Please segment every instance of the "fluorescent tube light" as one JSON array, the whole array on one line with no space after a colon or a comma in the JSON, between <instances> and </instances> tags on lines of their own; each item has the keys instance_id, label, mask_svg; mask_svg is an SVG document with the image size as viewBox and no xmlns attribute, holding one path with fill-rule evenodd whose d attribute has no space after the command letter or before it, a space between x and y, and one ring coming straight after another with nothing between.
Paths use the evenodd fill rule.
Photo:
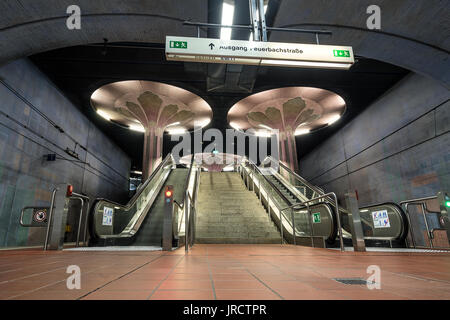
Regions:
<instances>
[{"instance_id":1,"label":"fluorescent tube light","mask_svg":"<svg viewBox=\"0 0 450 320\"><path fill-rule=\"evenodd\" d=\"M230 4L225 1L223 3L221 24L224 25L232 25L233 21L234 11L234 5ZM230 28L221 28L220 40L221 39L225 40L229 40L231 39L231 35L232 29Z\"/></svg>"}]
</instances>

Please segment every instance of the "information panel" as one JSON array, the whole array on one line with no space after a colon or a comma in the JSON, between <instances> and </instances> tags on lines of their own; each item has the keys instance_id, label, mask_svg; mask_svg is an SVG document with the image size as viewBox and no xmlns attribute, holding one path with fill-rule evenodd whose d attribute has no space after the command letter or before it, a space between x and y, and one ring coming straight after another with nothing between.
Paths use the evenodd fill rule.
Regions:
<instances>
[{"instance_id":1,"label":"information panel","mask_svg":"<svg viewBox=\"0 0 450 320\"><path fill-rule=\"evenodd\" d=\"M354 58L352 47L348 46L288 43L253 41L229 40L204 38L182 37L166 36L166 60L217 63L285 66L299 67L349 69L354 62Z\"/></svg>"},{"instance_id":2,"label":"information panel","mask_svg":"<svg viewBox=\"0 0 450 320\"><path fill-rule=\"evenodd\" d=\"M374 225L374 228L389 228L390 226L389 217L387 211L388 210L379 210L381 211L376 211L372 212L372 217Z\"/></svg>"},{"instance_id":3,"label":"information panel","mask_svg":"<svg viewBox=\"0 0 450 320\"><path fill-rule=\"evenodd\" d=\"M108 226L112 226L113 212L113 208L105 207L104 206L103 215L102 225Z\"/></svg>"}]
</instances>

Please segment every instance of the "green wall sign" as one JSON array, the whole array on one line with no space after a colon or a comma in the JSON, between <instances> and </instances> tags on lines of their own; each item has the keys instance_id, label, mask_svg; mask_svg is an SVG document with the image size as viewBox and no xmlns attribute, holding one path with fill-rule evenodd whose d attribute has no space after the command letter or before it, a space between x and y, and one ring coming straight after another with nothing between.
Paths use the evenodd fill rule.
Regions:
<instances>
[{"instance_id":1,"label":"green wall sign","mask_svg":"<svg viewBox=\"0 0 450 320\"><path fill-rule=\"evenodd\" d=\"M187 41L170 41L170 48L176 48L187 49Z\"/></svg>"},{"instance_id":2,"label":"green wall sign","mask_svg":"<svg viewBox=\"0 0 450 320\"><path fill-rule=\"evenodd\" d=\"M337 57L350 57L350 51L348 50L333 50L334 56Z\"/></svg>"},{"instance_id":3,"label":"green wall sign","mask_svg":"<svg viewBox=\"0 0 450 320\"><path fill-rule=\"evenodd\" d=\"M313 213L313 223L320 223L321 221L320 212L316 212L318 213Z\"/></svg>"}]
</instances>

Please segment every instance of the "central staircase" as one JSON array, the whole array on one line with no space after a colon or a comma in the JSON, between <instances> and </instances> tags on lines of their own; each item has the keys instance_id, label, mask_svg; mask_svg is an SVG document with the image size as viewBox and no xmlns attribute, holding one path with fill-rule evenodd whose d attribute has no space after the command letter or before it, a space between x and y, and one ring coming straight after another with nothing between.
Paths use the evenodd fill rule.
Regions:
<instances>
[{"instance_id":1,"label":"central staircase","mask_svg":"<svg viewBox=\"0 0 450 320\"><path fill-rule=\"evenodd\" d=\"M254 192L247 190L239 174L235 172L202 172L200 182L197 203L196 243L223 244L281 244L281 238L279 230L270 218Z\"/></svg>"}]
</instances>

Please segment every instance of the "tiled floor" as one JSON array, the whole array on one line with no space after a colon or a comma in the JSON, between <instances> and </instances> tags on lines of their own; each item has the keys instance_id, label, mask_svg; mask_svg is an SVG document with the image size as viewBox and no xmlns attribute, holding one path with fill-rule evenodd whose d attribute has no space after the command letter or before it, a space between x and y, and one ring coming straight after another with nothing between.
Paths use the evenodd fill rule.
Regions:
<instances>
[{"instance_id":1,"label":"tiled floor","mask_svg":"<svg viewBox=\"0 0 450 320\"><path fill-rule=\"evenodd\" d=\"M0 251L0 299L149 299L153 300L170 299L243 299L247 300L284 299L450 299L450 253L411 253L377 252L355 253L287 245L195 245L187 256L182 248L172 252L153 251L85 252L72 251L46 252L35 250ZM381 290L369 290L365 285L347 285L336 282L333 278L361 278L366 279L370 276L366 271L369 265L378 265L381 270ZM67 290L66 280L71 275L65 272L69 265L78 265L81 270L81 289Z\"/></svg>"}]
</instances>

